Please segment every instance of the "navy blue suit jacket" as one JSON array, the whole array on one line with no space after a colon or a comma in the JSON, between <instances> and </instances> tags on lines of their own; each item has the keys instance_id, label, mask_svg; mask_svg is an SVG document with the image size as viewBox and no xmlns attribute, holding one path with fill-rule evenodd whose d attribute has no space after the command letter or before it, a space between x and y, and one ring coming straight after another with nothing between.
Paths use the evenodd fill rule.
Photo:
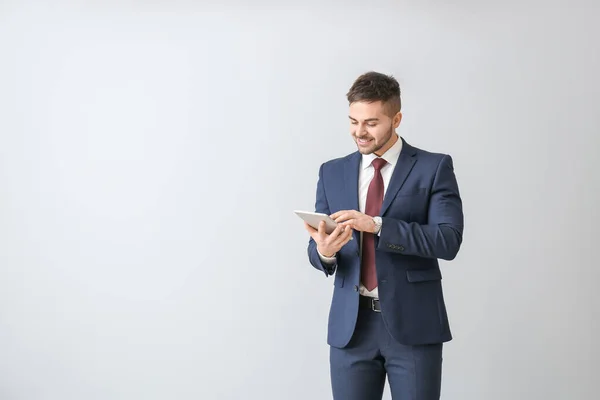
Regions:
<instances>
[{"instance_id":1,"label":"navy blue suit jacket","mask_svg":"<svg viewBox=\"0 0 600 400\"><path fill-rule=\"evenodd\" d=\"M428 152L409 145L404 139L400 138L403 142L402 150L385 194L380 214L383 222L380 235L375 238L378 288L382 317L391 335L402 344L411 345L446 342L452 339L442 291L441 276L438 259L451 260L456 256L462 242L463 226L462 205L451 156ZM344 347L350 341L357 321L360 283L359 232L354 231L354 240L347 243L336 255L336 264L332 266L322 262L318 254L314 240L309 238L308 253L310 263L327 276L334 275L334 289L329 315L327 342L334 347ZM332 160L321 165L317 187L315 212L332 214L340 210L359 210L358 197L358 181L361 153L355 152L345 157Z\"/></svg>"}]
</instances>

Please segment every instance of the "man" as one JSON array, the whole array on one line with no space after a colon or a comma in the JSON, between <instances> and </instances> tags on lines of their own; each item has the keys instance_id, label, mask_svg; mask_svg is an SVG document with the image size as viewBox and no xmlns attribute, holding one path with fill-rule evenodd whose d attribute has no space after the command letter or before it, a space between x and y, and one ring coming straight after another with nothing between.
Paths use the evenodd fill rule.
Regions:
<instances>
[{"instance_id":1,"label":"man","mask_svg":"<svg viewBox=\"0 0 600 400\"><path fill-rule=\"evenodd\" d=\"M339 224L334 232L326 235L323 222L317 230L305 223L305 227L310 234L308 254L311 264L327 276L335 275L333 297L330 310L327 340L330 347L330 372L334 400L381 400L387 374L393 400L437 400L440 396L442 361L442 344L452 339L443 296L438 259L453 260L462 243L463 223L462 203L450 156L428 152L412 146L396 133L402 119L399 83L394 78L373 71L361 76L354 82L347 95L349 103L350 132L358 148L356 153L321 164L316 195L316 212L329 214Z\"/></svg>"}]
</instances>

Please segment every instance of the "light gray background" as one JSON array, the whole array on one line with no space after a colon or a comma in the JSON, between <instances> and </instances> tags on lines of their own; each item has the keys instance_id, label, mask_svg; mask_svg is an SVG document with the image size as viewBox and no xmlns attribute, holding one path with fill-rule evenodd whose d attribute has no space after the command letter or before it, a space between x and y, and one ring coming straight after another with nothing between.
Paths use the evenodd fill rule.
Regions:
<instances>
[{"instance_id":1,"label":"light gray background","mask_svg":"<svg viewBox=\"0 0 600 400\"><path fill-rule=\"evenodd\" d=\"M356 150L348 133L346 91L358 74L372 69L395 75L402 85L404 119L398 132L416 147L452 154L463 198L466 221L463 249L455 261L443 264L444 286L455 340L445 346L443 400L596 399L599 267L592 248L598 244L600 98L599 9L592 1L482 2L462 0L449 5L443 1L398 2L254 4L193 5L189 2L1 2L0 13L0 400L74 399L330 399L328 352L325 337L332 282L310 267L306 255L307 235L292 209L312 209L319 163Z\"/></svg>"}]
</instances>

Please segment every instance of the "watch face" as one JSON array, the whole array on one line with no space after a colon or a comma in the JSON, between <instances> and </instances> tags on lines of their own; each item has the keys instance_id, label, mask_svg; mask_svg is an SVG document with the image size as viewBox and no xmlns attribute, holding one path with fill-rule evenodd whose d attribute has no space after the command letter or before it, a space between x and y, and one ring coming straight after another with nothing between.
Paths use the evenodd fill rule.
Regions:
<instances>
[{"instance_id":1,"label":"watch face","mask_svg":"<svg viewBox=\"0 0 600 400\"><path fill-rule=\"evenodd\" d=\"M380 229L382 222L381 218L379 217L374 217L373 220L375 224L376 228L376 229Z\"/></svg>"}]
</instances>

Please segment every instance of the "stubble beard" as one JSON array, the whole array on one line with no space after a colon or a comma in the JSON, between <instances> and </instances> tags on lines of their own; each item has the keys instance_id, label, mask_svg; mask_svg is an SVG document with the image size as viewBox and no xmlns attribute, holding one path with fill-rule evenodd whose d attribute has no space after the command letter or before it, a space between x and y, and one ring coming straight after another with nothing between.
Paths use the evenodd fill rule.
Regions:
<instances>
[{"instance_id":1,"label":"stubble beard","mask_svg":"<svg viewBox=\"0 0 600 400\"><path fill-rule=\"evenodd\" d=\"M357 137L355 135L355 142L357 146L358 150L361 154L366 155L372 154L378 151L384 147L392 138L393 132L393 128L390 127L390 128L383 143L377 144L374 139L371 147L365 149L360 146L357 141L358 141Z\"/></svg>"}]
</instances>

